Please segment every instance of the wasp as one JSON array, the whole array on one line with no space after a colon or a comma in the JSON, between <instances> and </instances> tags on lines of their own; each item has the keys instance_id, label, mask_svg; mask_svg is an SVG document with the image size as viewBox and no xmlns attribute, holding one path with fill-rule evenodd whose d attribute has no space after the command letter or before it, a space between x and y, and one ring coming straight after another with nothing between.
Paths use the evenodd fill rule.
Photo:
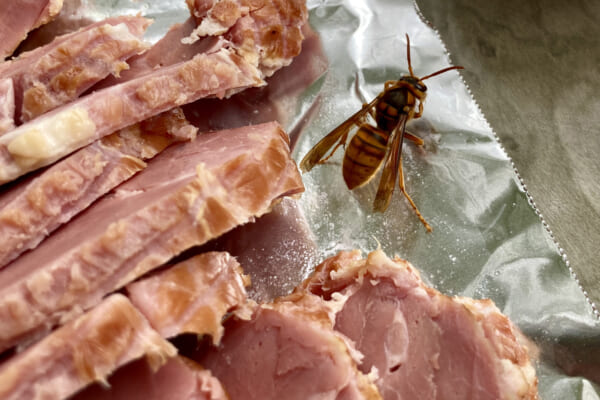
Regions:
<instances>
[{"instance_id":1,"label":"wasp","mask_svg":"<svg viewBox=\"0 0 600 400\"><path fill-rule=\"evenodd\" d=\"M405 138L420 146L424 144L422 139L406 131L407 122L421 117L423 112L423 104L426 97L427 88L423 81L432 77L454 69L462 69L462 66L453 66L442 69L421 78L414 75L411 63L409 38L407 34L407 56L409 75L404 75L398 80L386 81L382 92L370 102L363 104L362 108L343 122L324 137L306 154L300 163L300 167L303 172L308 172L316 165L325 163L342 145L345 149L342 168L344 181L350 190L367 184L383 165L382 174L374 202L374 212L384 212L388 207L399 175L399 188L429 233L432 229L420 212L405 188L402 164L402 146ZM348 135L354 126L358 128L347 147ZM369 116L375 123L369 122ZM332 147L330 154L325 156Z\"/></svg>"}]
</instances>

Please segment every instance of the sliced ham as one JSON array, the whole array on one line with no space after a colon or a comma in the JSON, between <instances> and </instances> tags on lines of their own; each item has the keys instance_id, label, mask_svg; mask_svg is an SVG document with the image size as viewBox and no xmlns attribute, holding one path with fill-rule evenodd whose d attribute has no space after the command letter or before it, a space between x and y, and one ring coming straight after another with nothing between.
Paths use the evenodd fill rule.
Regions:
<instances>
[{"instance_id":1,"label":"sliced ham","mask_svg":"<svg viewBox=\"0 0 600 400\"><path fill-rule=\"evenodd\" d=\"M189 38L188 42L192 42L203 36L220 35L232 44L241 55L262 71L264 77L270 76L281 67L289 65L294 57L300 53L303 38L302 29L308 18L308 14L305 1L301 0L186 0L193 16L197 18L199 25Z\"/></svg>"},{"instance_id":2,"label":"sliced ham","mask_svg":"<svg viewBox=\"0 0 600 400\"><path fill-rule=\"evenodd\" d=\"M20 75L29 70L31 65L49 54L55 53L57 48L61 47L73 40L77 43L77 37L83 35L85 38L87 32L96 29L101 26L108 25L115 26L125 24L131 34L137 37L141 37L146 29L150 21L144 18L137 16L118 16L108 18L104 20L89 23L77 30L58 36L54 37L47 43L41 46L38 46L31 50L21 53L18 57L0 64L0 76L16 75Z\"/></svg>"},{"instance_id":3,"label":"sliced ham","mask_svg":"<svg viewBox=\"0 0 600 400\"><path fill-rule=\"evenodd\" d=\"M7 133L0 137L0 183L6 183L28 172L54 162L66 155L94 141L125 127L180 105L211 95L223 98L229 91L264 84L257 70L229 49L222 49L214 53L197 55L191 60L160 69L144 76L90 94L78 100L43 115Z\"/></svg>"},{"instance_id":4,"label":"sliced ham","mask_svg":"<svg viewBox=\"0 0 600 400\"><path fill-rule=\"evenodd\" d=\"M330 312L317 296L309 295L301 299L295 298L292 302L284 299L272 304L256 306L250 319L246 320L233 317L225 322L225 334L219 346L208 349L206 353L198 357L198 361L217 377L232 400L295 399L381 399L370 377L361 373L356 366L355 353L349 348L346 340L332 329L332 323L328 316Z\"/></svg>"},{"instance_id":5,"label":"sliced ham","mask_svg":"<svg viewBox=\"0 0 600 400\"><path fill-rule=\"evenodd\" d=\"M34 248L48 235L60 226L88 207L94 201L147 166L144 161L153 157L174 142L194 139L197 129L188 123L181 110L177 108L169 111L108 136L83 148L48 168L38 175L22 181L0 195L0 244L0 269L27 250Z\"/></svg>"},{"instance_id":6,"label":"sliced ham","mask_svg":"<svg viewBox=\"0 0 600 400\"><path fill-rule=\"evenodd\" d=\"M268 213L250 223L240 226L203 246L197 251L201 252L213 250L230 252L244 268L244 272L250 276L251 285L248 289L248 294L256 302L267 302L279 297L291 293L293 289L305 279L314 266L318 251L314 238L300 207L296 200L291 198L285 198Z\"/></svg>"},{"instance_id":7,"label":"sliced ham","mask_svg":"<svg viewBox=\"0 0 600 400\"><path fill-rule=\"evenodd\" d=\"M199 335L211 335L214 344L218 344L223 333L222 321L227 312L245 303L246 299L245 286L249 283L247 277L243 276L240 264L226 252L208 252L183 261L151 276L127 285L127 289L130 300L146 317L150 323L163 337L168 338L187 333Z\"/></svg>"},{"instance_id":8,"label":"sliced ham","mask_svg":"<svg viewBox=\"0 0 600 400\"><path fill-rule=\"evenodd\" d=\"M21 0L19 1L3 1L0 10L0 61L11 55L18 46L27 36L30 31L52 20L60 11L64 0Z\"/></svg>"},{"instance_id":9,"label":"sliced ham","mask_svg":"<svg viewBox=\"0 0 600 400\"><path fill-rule=\"evenodd\" d=\"M155 371L170 357L176 356L176 349L156 332L151 329L148 323L124 296L117 294L107 298L96 307L52 333L23 352L6 361L0 365L0 398L7 400L37 399L52 400L59 400L71 395L93 382L105 382L107 377L120 366L141 357L146 357Z\"/></svg>"},{"instance_id":10,"label":"sliced ham","mask_svg":"<svg viewBox=\"0 0 600 400\"><path fill-rule=\"evenodd\" d=\"M97 384L90 386L71 398L70 400L162 400L168 399L185 400L229 400L220 383L209 371L204 369L192 360L182 357L175 357L170 359L159 369L154 372L145 359L135 361L121 368L108 379L108 386Z\"/></svg>"},{"instance_id":11,"label":"sliced ham","mask_svg":"<svg viewBox=\"0 0 600 400\"><path fill-rule=\"evenodd\" d=\"M190 247L203 244L233 228L265 213L282 197L304 191L295 162L290 158L288 137L275 122L227 131L200 135L195 141L174 145L152 160L146 169L122 185L112 194L104 197L44 241L34 250L24 254L0 271L0 349L4 350L70 317L80 309L87 309L98 303L104 295L123 286Z\"/></svg>"},{"instance_id":12,"label":"sliced ham","mask_svg":"<svg viewBox=\"0 0 600 400\"><path fill-rule=\"evenodd\" d=\"M304 36L301 53L295 57L290 65L277 71L270 77L266 79L267 85L262 87L250 88L227 99L222 100L214 99L202 99L183 107L184 111L191 122L202 130L215 130L228 129L245 125L249 123L256 124L273 120L277 120L284 126L294 126L293 130L288 130L292 147L303 125L309 122L314 112L318 110L319 101L313 101L313 108L304 111L298 100L304 98L310 86L317 83L318 79L323 76L327 69L327 60L320 39L316 33L310 29L309 25L305 24L302 31Z\"/></svg>"},{"instance_id":13,"label":"sliced ham","mask_svg":"<svg viewBox=\"0 0 600 400\"><path fill-rule=\"evenodd\" d=\"M9 78L0 78L0 135L16 127L14 121L15 109L14 86L12 78L8 77Z\"/></svg>"},{"instance_id":14,"label":"sliced ham","mask_svg":"<svg viewBox=\"0 0 600 400\"><path fill-rule=\"evenodd\" d=\"M490 300L478 300L446 296L425 285L414 268L406 261L399 259L393 261L387 258L380 249L363 259L358 251L342 253L323 262L298 291L307 290L341 306L335 317L335 329L350 338L365 358L359 368L364 372L376 368L378 376L377 384L384 399L491 399L537 399L537 380L520 332L495 306Z\"/></svg>"},{"instance_id":15,"label":"sliced ham","mask_svg":"<svg viewBox=\"0 0 600 400\"><path fill-rule=\"evenodd\" d=\"M15 81L16 123L21 124L77 98L94 84L110 74L118 76L121 71L128 68L127 59L146 50L148 46L140 39L151 22L143 17L122 17L120 23L114 24L119 19L112 19L112 23L97 24L93 27L71 35L56 46L48 45L49 49L38 58L26 57L27 65L11 75Z\"/></svg>"},{"instance_id":16,"label":"sliced ham","mask_svg":"<svg viewBox=\"0 0 600 400\"><path fill-rule=\"evenodd\" d=\"M192 59L195 55L206 52L213 52L224 46L225 42L219 38L210 38L198 41L192 44L186 44L182 43L183 39L189 36L196 26L194 19L190 17L184 23L178 24L174 24L163 37L145 52L139 55L134 56L128 59L129 69L122 71L119 76L111 75L97 84L91 89L92 91L101 89L139 77L151 72L156 69L168 66Z\"/></svg>"}]
</instances>

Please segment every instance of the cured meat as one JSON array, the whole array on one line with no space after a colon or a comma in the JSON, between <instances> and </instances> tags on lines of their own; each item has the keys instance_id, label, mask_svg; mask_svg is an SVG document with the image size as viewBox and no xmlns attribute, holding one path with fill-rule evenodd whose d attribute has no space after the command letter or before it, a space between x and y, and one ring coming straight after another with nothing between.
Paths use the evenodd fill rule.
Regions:
<instances>
[{"instance_id":1,"label":"cured meat","mask_svg":"<svg viewBox=\"0 0 600 400\"><path fill-rule=\"evenodd\" d=\"M109 297L96 307L70 323L60 328L23 352L6 361L0 365L0 398L7 400L37 399L58 400L73 394L90 383L97 382L105 382L107 376L120 366L144 356L153 368L157 369L166 362L166 358L175 356L176 349L151 329L148 323L124 296L117 294Z\"/></svg>"},{"instance_id":2,"label":"cured meat","mask_svg":"<svg viewBox=\"0 0 600 400\"><path fill-rule=\"evenodd\" d=\"M86 145L118 130L180 105L211 95L223 98L231 89L238 89L264 84L257 70L230 50L222 49L214 53L197 55L191 60L160 69L141 77L90 94L76 101L45 114L7 133L0 137L0 183L6 183L28 172L49 164Z\"/></svg>"},{"instance_id":3,"label":"cured meat","mask_svg":"<svg viewBox=\"0 0 600 400\"><path fill-rule=\"evenodd\" d=\"M294 195L304 190L296 164L290 157L288 137L275 122L216 133L202 134L194 141L173 145L151 161L146 169L117 188L114 193L104 197L44 241L34 250L24 254L0 271L0 349L7 349L32 335L46 330L80 309L88 309L99 302L103 296L125 285L190 247L203 244L233 228L265 213L283 196Z\"/></svg>"},{"instance_id":4,"label":"cured meat","mask_svg":"<svg viewBox=\"0 0 600 400\"><path fill-rule=\"evenodd\" d=\"M175 357L169 359L158 371L154 371L144 359L137 360L121 368L108 379L108 387L98 384L90 386L74 396L69 400L100 400L104 399L117 400L163 400L167 399L188 400L225 400L229 399L218 380L207 370L201 368L198 364L191 360L183 357Z\"/></svg>"},{"instance_id":5,"label":"cured meat","mask_svg":"<svg viewBox=\"0 0 600 400\"><path fill-rule=\"evenodd\" d=\"M146 164L143 160L150 159L174 142L193 139L198 129L188 123L180 109L174 109L108 136L83 148L53 165L39 175L23 181L0 195L0 244L0 268L16 258L25 251L34 248L48 235L60 226L88 207L91 203L144 168Z\"/></svg>"},{"instance_id":6,"label":"cured meat","mask_svg":"<svg viewBox=\"0 0 600 400\"><path fill-rule=\"evenodd\" d=\"M189 120L202 131L228 129L245 125L263 123L268 121L277 120L284 126L294 126L288 132L293 148L303 124L309 123L313 112L318 111L319 101L314 101L314 107L308 110L302 110L301 105L297 104L299 99L304 97L311 85L319 86L319 78L323 76L327 69L327 60L318 36L306 23L303 27L304 38L301 53L295 57L290 65L277 71L270 77L266 79L267 85L262 87L250 88L227 99L222 100L214 99L202 99L183 107L185 113ZM297 114L300 109L302 114Z\"/></svg>"},{"instance_id":7,"label":"cured meat","mask_svg":"<svg viewBox=\"0 0 600 400\"><path fill-rule=\"evenodd\" d=\"M128 68L127 59L146 50L147 45L140 40L151 21L141 17L121 17L122 22L115 24L120 19L114 19L104 24L97 23L92 27L71 35L56 45L46 45L49 49L38 57L26 57L27 64L21 62L12 75L15 82L16 124L22 124L48 111L74 100L94 84L110 74L118 76L121 71Z\"/></svg>"},{"instance_id":8,"label":"cured meat","mask_svg":"<svg viewBox=\"0 0 600 400\"><path fill-rule=\"evenodd\" d=\"M225 322L225 334L220 345L209 350L197 360L217 377L232 400L273 399L381 399L369 376L359 373L353 353L344 338L332 329L332 323L328 316L329 311L318 297L309 295L301 299L296 298L292 301L281 300L272 304L256 306L249 321L233 317Z\"/></svg>"},{"instance_id":9,"label":"cured meat","mask_svg":"<svg viewBox=\"0 0 600 400\"><path fill-rule=\"evenodd\" d=\"M15 124L14 123L15 103L14 98L14 89L13 80L10 78L0 79L0 135L14 128Z\"/></svg>"},{"instance_id":10,"label":"cured meat","mask_svg":"<svg viewBox=\"0 0 600 400\"><path fill-rule=\"evenodd\" d=\"M60 11L64 0L21 0L19 1L3 1L0 11L0 62L12 53L27 36L28 32L52 20Z\"/></svg>"},{"instance_id":11,"label":"cured meat","mask_svg":"<svg viewBox=\"0 0 600 400\"><path fill-rule=\"evenodd\" d=\"M300 53L303 38L302 29L308 17L305 0L187 0L191 12L198 20L199 26L192 34L188 42L192 42L203 36L212 35L220 35L233 44L238 53L262 71L264 77L270 76L277 70L290 64L293 58Z\"/></svg>"},{"instance_id":12,"label":"cured meat","mask_svg":"<svg viewBox=\"0 0 600 400\"><path fill-rule=\"evenodd\" d=\"M377 385L384 399L537 399L537 380L525 346L519 342L521 334L490 300L478 300L445 296L422 283L417 271L406 261L389 259L378 249L363 260L359 251L343 252L323 262L298 291L306 290L335 301L340 307L335 319L335 329L350 338L364 356L360 369L365 372L376 368L378 374Z\"/></svg>"},{"instance_id":13,"label":"cured meat","mask_svg":"<svg viewBox=\"0 0 600 400\"><path fill-rule=\"evenodd\" d=\"M244 304L246 300L245 286L250 282L242 274L242 269L235 259L225 252L209 252L188 259L146 278L128 285L127 290L132 303L144 314L150 323L163 337L168 338L185 333L193 333L197 335L210 335L215 345L219 342L223 333L222 320L225 314L236 306Z\"/></svg>"},{"instance_id":14,"label":"cured meat","mask_svg":"<svg viewBox=\"0 0 600 400\"><path fill-rule=\"evenodd\" d=\"M210 38L198 41L192 44L183 44L182 40L191 34L196 25L195 21L190 17L183 23L173 25L165 35L145 52L139 55L134 56L128 59L129 69L125 70L118 76L111 75L94 86L91 91L97 90L130 80L148 73L157 68L165 67L185 61L191 60L195 55L206 52L213 52L225 46L225 42L219 38Z\"/></svg>"},{"instance_id":15,"label":"cured meat","mask_svg":"<svg viewBox=\"0 0 600 400\"><path fill-rule=\"evenodd\" d=\"M117 16L108 18L104 20L87 24L79 29L62 35L53 37L48 43L38 46L31 50L21 53L18 57L0 64L0 76L9 76L22 74L25 71L30 70L30 66L46 55L54 53L58 47L64 46L65 44L81 35L86 36L85 32L96 29L101 26L106 25L116 26L121 24L125 24L131 34L137 37L141 37L146 29L149 22L147 19L137 16Z\"/></svg>"},{"instance_id":16,"label":"cured meat","mask_svg":"<svg viewBox=\"0 0 600 400\"><path fill-rule=\"evenodd\" d=\"M291 293L293 289L305 279L315 264L318 252L310 229L299 205L295 199L285 198L274 207L272 211L250 223L242 225L201 247L198 252L214 250L230 252L243 267L245 272L249 275L252 283L248 289L248 295L256 302L267 302L279 297Z\"/></svg>"}]
</instances>

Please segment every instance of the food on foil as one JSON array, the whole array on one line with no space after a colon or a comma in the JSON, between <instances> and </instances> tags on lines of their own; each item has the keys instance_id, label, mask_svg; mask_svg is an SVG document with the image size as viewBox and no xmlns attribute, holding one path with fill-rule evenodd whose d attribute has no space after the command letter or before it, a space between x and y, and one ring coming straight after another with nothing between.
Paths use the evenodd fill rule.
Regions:
<instances>
[{"instance_id":1,"label":"food on foil","mask_svg":"<svg viewBox=\"0 0 600 400\"><path fill-rule=\"evenodd\" d=\"M296 398L369 399L426 398L535 398L537 381L518 331L490 302L447 297L424 285L411 265L374 252L363 261L357 252L345 252L324 262L310 278L300 264L312 265L317 249L299 206L291 198L304 190L298 169L290 155L290 138L273 119L291 120L291 99L323 74L326 62L317 39L306 25L308 14L303 0L186 0L192 17L174 27L150 48L139 40L149 22L141 17L112 17L59 37L0 66L0 184L4 184L0 197L0 334L0 398L204 398L209 399ZM422 145L422 141L405 130L406 121L421 116L426 88L422 81L456 66L419 78L413 74L407 45L409 75L387 83L383 92L319 143L301 164L306 170L321 162L326 152L345 143L351 127L359 130L347 147L354 158L344 177L362 184L372 178L387 152L378 203L385 210L399 173L402 192L420 214L403 187L401 157L403 137ZM210 337L190 348L177 341L191 332L193 338ZM370 171L355 172L359 161L370 163ZM49 167L16 182L10 182L45 165ZM216 126L228 130L195 135ZM365 151L377 152L374 160L363 157ZM378 126L366 123L370 114ZM301 250L305 260L293 258ZM307 121L297 121L295 131ZM250 275L254 284L246 291Z\"/></svg>"},{"instance_id":2,"label":"food on foil","mask_svg":"<svg viewBox=\"0 0 600 400\"><path fill-rule=\"evenodd\" d=\"M422 81L450 70L464 68L459 66L445 68L421 78L414 75L411 64L409 39L407 34L407 61L410 75L406 75L395 81L387 81L384 86L384 90L369 103L365 103L361 109L339 125L316 144L304 157L299 165L303 172L308 172L316 165L325 163L336 151L339 147L344 147L345 151L342 168L345 183L350 190L366 185L383 165L382 173L374 203L374 211L384 212L388 207L399 176L399 188L426 229L431 232L432 228L426 221L405 189L402 161L402 145L405 137L421 147L424 143L422 139L406 131L407 121L421 117L427 88ZM358 129L346 147L350 130L356 126ZM376 126L368 121L369 115L375 120ZM330 154L325 154L333 147Z\"/></svg>"},{"instance_id":3,"label":"food on foil","mask_svg":"<svg viewBox=\"0 0 600 400\"><path fill-rule=\"evenodd\" d=\"M329 305L316 296L309 294L299 300L297 295L290 301L284 298L272 303L255 306L250 319L231 318L225 322L225 333L220 344L195 357L199 363L210 370L221 382L231 400L274 399L377 399L381 398L369 375L362 374L357 366L358 355L344 336L334 330L329 315L332 311Z\"/></svg>"},{"instance_id":4,"label":"food on foil","mask_svg":"<svg viewBox=\"0 0 600 400\"><path fill-rule=\"evenodd\" d=\"M41 333L81 309L87 309L98 303L102 297L166 262L188 248L202 244L269 211L282 197L298 194L304 190L297 167L290 155L287 136L276 122L199 135L194 141L173 145L152 160L144 170L96 202L76 218L51 235L33 250L22 255L0 271L0 349L5 350L32 336Z\"/></svg>"},{"instance_id":5,"label":"food on foil","mask_svg":"<svg viewBox=\"0 0 600 400\"><path fill-rule=\"evenodd\" d=\"M297 291L313 293L339 306L335 313L335 330L348 337L364 357L359 367L362 372L377 371L376 383L384 399L537 399L537 378L528 353L527 345L521 333L495 306L491 300L477 300L461 297L449 297L424 284L415 268L402 259L389 260L381 250L376 250L363 259L359 251L343 252L324 261Z\"/></svg>"},{"instance_id":6,"label":"food on foil","mask_svg":"<svg viewBox=\"0 0 600 400\"><path fill-rule=\"evenodd\" d=\"M167 360L165 364L155 372L145 359L140 359L121 368L108 378L108 385L95 384L88 387L71 398L71 400L163 400L167 399L188 400L229 400L219 381L208 371L192 360L178 356Z\"/></svg>"},{"instance_id":7,"label":"food on foil","mask_svg":"<svg viewBox=\"0 0 600 400\"><path fill-rule=\"evenodd\" d=\"M107 377L119 367L133 360L143 357L147 358L153 368L157 369L170 357L174 357L177 351L175 347L161 337L123 295L115 294L107 298L91 310L53 332L21 353L17 354L0 364L0 398L7 400L37 399L56 400L64 399L93 382L105 382Z\"/></svg>"},{"instance_id":8,"label":"food on foil","mask_svg":"<svg viewBox=\"0 0 600 400\"><path fill-rule=\"evenodd\" d=\"M245 304L247 297L245 288L250 282L243 274L240 265L232 256L225 252L207 252L187 259L145 278L132 283L127 286L128 295L133 304L143 313L153 327L165 338L169 338L188 333L211 336L213 343L218 344L223 333L222 322L225 315L238 306Z\"/></svg>"},{"instance_id":9,"label":"food on foil","mask_svg":"<svg viewBox=\"0 0 600 400\"><path fill-rule=\"evenodd\" d=\"M251 284L248 288L248 295L254 300L260 302L267 302L290 293L305 278L318 255L318 249L314 241L314 237L298 202L292 198L283 198L270 212L253 221L238 227L206 244L197 250L198 252L215 251L225 251L231 254L243 267L244 271L250 278Z\"/></svg>"},{"instance_id":10,"label":"food on foil","mask_svg":"<svg viewBox=\"0 0 600 400\"><path fill-rule=\"evenodd\" d=\"M59 13L62 8L63 0L23 0L19 1L3 1L2 7L0 7L0 61L11 55L18 46L27 36L30 31L38 27L51 21Z\"/></svg>"}]
</instances>

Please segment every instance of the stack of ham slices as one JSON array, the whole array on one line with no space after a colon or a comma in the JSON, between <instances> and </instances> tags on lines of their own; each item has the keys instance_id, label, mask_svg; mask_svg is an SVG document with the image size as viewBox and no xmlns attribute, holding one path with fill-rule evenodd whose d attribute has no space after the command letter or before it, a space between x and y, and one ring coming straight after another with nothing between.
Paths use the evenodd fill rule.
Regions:
<instances>
[{"instance_id":1,"label":"stack of ham slices","mask_svg":"<svg viewBox=\"0 0 600 400\"><path fill-rule=\"evenodd\" d=\"M425 285L411 264L376 251L363 260L359 252L344 252L323 262L310 276L291 260L271 255L282 252L286 237L314 258L317 252L294 198L305 190L290 151L290 138L275 119L285 119L273 104L274 97L307 86L323 72L324 62L308 26L306 6L302 0L186 0L191 14L187 22L173 26L162 40L151 46L141 39L150 21L140 16L112 17L55 38L52 42L0 63L0 330L0 399L536 399L537 381L524 337L490 302L448 297ZM8 57L31 30L60 13L62 0L27 0L21 6L0 9L2 57ZM3 23L20 14L19 30Z\"/></svg>"}]
</instances>

